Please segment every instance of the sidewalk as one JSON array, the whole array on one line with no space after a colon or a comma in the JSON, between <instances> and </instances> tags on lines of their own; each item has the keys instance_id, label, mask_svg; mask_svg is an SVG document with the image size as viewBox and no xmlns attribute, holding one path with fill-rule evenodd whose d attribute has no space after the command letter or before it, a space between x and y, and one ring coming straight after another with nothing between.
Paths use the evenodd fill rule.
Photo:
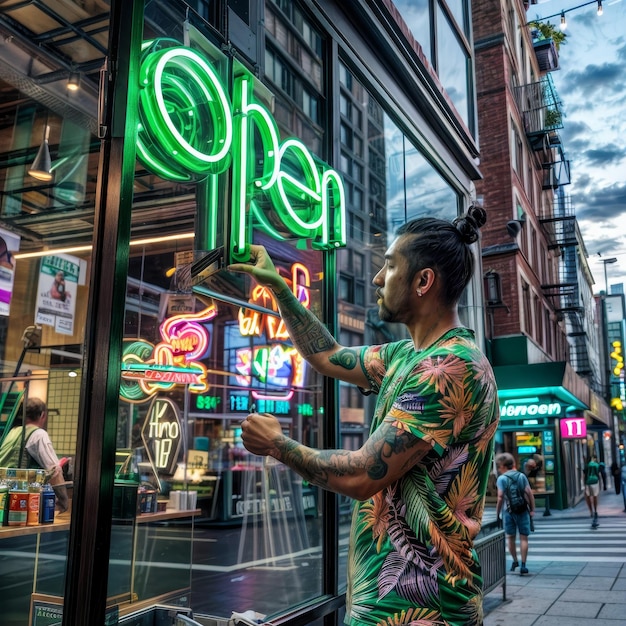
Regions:
<instances>
[{"instance_id":1,"label":"sidewalk","mask_svg":"<svg viewBox=\"0 0 626 626\"><path fill-rule=\"evenodd\" d=\"M485 617L484 626L609 626L626 625L626 563L603 563L540 561L532 558L532 535L530 536L529 563L530 575L521 577L517 572L509 572L511 561L507 550L507 563L506 602L502 598L502 586L485 595L484 604ZM626 516L623 497L610 488L606 491L601 492L598 507L600 522L606 518L623 521L624 529L624 540L626 544ZM552 511L550 516L542 517L542 509L538 506L537 519L542 526L563 519L579 518L589 520L589 512L583 499L574 508L563 511ZM495 519L495 507L489 507L485 512L484 520Z\"/></svg>"}]
</instances>

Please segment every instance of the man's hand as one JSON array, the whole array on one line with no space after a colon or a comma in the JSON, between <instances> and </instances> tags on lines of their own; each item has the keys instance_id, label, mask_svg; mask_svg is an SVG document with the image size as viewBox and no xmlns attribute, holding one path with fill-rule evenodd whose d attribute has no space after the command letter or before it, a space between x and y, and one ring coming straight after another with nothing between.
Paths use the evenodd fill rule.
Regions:
<instances>
[{"instance_id":1,"label":"man's hand","mask_svg":"<svg viewBox=\"0 0 626 626\"><path fill-rule=\"evenodd\" d=\"M247 450L254 454L262 456L276 456L278 451L276 445L278 440L284 437L281 426L277 419L273 415L266 413L261 414L253 413L248 415L241 425L242 429L242 441Z\"/></svg>"},{"instance_id":2,"label":"man's hand","mask_svg":"<svg viewBox=\"0 0 626 626\"><path fill-rule=\"evenodd\" d=\"M233 263L226 268L231 271L246 273L250 275L261 285L276 289L284 286L286 281L279 275L269 255L264 247L260 245L250 245L250 263Z\"/></svg>"}]
</instances>

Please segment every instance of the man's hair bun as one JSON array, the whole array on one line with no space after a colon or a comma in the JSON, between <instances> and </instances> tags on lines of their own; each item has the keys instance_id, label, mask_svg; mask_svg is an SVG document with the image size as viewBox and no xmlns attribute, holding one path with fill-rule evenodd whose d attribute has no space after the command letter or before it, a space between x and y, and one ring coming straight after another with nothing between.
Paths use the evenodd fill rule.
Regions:
<instances>
[{"instance_id":1,"label":"man's hair bun","mask_svg":"<svg viewBox=\"0 0 626 626\"><path fill-rule=\"evenodd\" d=\"M469 245L477 241L479 237L479 229L486 223L487 217L486 213L482 206L476 204L472 204L464 215L457 218L452 222L459 232L463 241Z\"/></svg>"}]
</instances>

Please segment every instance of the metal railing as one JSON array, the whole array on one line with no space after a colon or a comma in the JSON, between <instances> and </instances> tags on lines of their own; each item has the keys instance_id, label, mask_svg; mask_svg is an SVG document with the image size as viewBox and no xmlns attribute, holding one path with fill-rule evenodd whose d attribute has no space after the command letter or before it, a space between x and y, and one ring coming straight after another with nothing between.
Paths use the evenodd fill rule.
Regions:
<instances>
[{"instance_id":1,"label":"metal railing","mask_svg":"<svg viewBox=\"0 0 626 626\"><path fill-rule=\"evenodd\" d=\"M502 584L503 601L506 601L506 568L505 535L504 530L497 530L476 540L474 544L481 566L483 582L483 595L485 595Z\"/></svg>"}]
</instances>

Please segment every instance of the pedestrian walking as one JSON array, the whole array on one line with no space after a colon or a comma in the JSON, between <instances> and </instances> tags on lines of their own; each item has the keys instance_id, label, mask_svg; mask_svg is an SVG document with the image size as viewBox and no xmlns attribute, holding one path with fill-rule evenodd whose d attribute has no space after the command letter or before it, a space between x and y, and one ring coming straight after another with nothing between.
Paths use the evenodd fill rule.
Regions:
<instances>
[{"instance_id":1,"label":"pedestrian walking","mask_svg":"<svg viewBox=\"0 0 626 626\"><path fill-rule=\"evenodd\" d=\"M405 324L411 339L357 348L340 346L313 312L303 307L262 246L251 246L251 264L235 264L228 269L247 272L272 292L295 347L318 372L352 384L368 393L378 393L369 438L359 450L315 450L284 435L281 423L272 415L252 413L242 422L242 440L249 452L278 459L315 485L354 498L349 554L346 623L352 626L374 626L378 624L454 624L458 626L482 625L482 580L473 542L480 527L492 456L492 443L499 419L496 383L489 363L474 341L472 332L460 324L457 304L473 272L472 244L478 240L478 228L486 221L483 209L471 206L467 214L451 222L434 218L420 218L401 226L385 255L385 264L372 280L377 289L380 319Z\"/></svg>"},{"instance_id":2,"label":"pedestrian walking","mask_svg":"<svg viewBox=\"0 0 626 626\"><path fill-rule=\"evenodd\" d=\"M501 453L496 458L496 468L499 475L497 481L497 488L498 494L496 508L496 515L499 520L502 512L503 514L504 528L510 555L513 561L510 571L514 571L520 565L520 576L530 573L527 567L528 543L529 534L534 530L535 499L529 481L525 474L517 470L514 457L509 453ZM520 545L521 567L517 557L516 538L519 531Z\"/></svg>"},{"instance_id":3,"label":"pedestrian walking","mask_svg":"<svg viewBox=\"0 0 626 626\"><path fill-rule=\"evenodd\" d=\"M583 470L584 484L584 492L585 498L592 520L592 527L598 526L598 499L600 488L600 466L594 453L588 459Z\"/></svg>"}]
</instances>

